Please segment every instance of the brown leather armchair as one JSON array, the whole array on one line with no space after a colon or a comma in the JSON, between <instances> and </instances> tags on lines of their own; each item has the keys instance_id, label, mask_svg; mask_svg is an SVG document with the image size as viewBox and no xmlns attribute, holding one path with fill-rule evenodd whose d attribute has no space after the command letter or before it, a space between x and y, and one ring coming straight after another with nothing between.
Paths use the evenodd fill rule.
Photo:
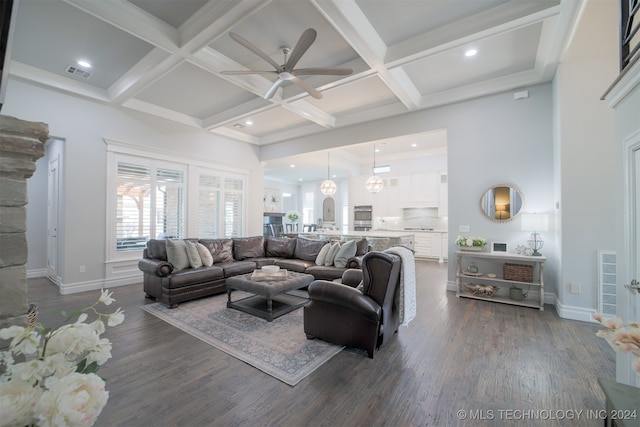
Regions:
<instances>
[{"instance_id":1,"label":"brown leather armchair","mask_svg":"<svg viewBox=\"0 0 640 427\"><path fill-rule=\"evenodd\" d=\"M362 263L362 279L361 286L353 287L358 281L353 279L356 274L353 269L345 271L349 285L320 280L312 282L308 288L310 302L304 308L304 331L309 339L318 338L335 344L367 350L368 356L372 359L376 350L397 331L400 324L398 306L401 260L399 256L380 252L369 252L364 257Z\"/></svg>"}]
</instances>

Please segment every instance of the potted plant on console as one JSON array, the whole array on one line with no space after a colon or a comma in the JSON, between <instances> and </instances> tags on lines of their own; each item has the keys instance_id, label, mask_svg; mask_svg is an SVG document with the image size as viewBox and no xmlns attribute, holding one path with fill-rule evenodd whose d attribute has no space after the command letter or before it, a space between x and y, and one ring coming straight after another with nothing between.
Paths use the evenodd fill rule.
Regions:
<instances>
[{"instance_id":1,"label":"potted plant on console","mask_svg":"<svg viewBox=\"0 0 640 427\"><path fill-rule=\"evenodd\" d=\"M487 240L483 238L479 237L470 237L458 236L456 240L456 245L459 246L460 250L467 251L482 251L487 244Z\"/></svg>"}]
</instances>

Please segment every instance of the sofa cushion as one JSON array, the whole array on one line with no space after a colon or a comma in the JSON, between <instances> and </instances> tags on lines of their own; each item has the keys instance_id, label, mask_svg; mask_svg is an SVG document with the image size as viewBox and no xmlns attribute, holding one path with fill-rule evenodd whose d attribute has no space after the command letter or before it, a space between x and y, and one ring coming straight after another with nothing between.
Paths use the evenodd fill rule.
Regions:
<instances>
[{"instance_id":1,"label":"sofa cushion","mask_svg":"<svg viewBox=\"0 0 640 427\"><path fill-rule=\"evenodd\" d=\"M218 280L223 280L224 278L223 269L217 266L213 266L211 267L203 267L195 269L188 269L173 273L167 280L167 288L180 288Z\"/></svg>"},{"instance_id":2,"label":"sofa cushion","mask_svg":"<svg viewBox=\"0 0 640 427\"><path fill-rule=\"evenodd\" d=\"M231 262L228 262L215 265L221 267L224 272L224 277L227 278L233 276L252 272L255 270L256 266L255 262L251 261L235 261Z\"/></svg>"},{"instance_id":3,"label":"sofa cushion","mask_svg":"<svg viewBox=\"0 0 640 427\"><path fill-rule=\"evenodd\" d=\"M348 259L356 255L356 244L355 240L350 240L345 243L341 245L338 251L335 256L334 263L333 263L335 267L342 268L346 267Z\"/></svg>"},{"instance_id":4,"label":"sofa cushion","mask_svg":"<svg viewBox=\"0 0 640 427\"><path fill-rule=\"evenodd\" d=\"M229 262L233 261L233 239L202 239L198 241L205 246L210 252L212 256L214 264L224 262Z\"/></svg>"},{"instance_id":5,"label":"sofa cushion","mask_svg":"<svg viewBox=\"0 0 640 427\"><path fill-rule=\"evenodd\" d=\"M306 269L315 265L314 261L309 261L298 259L292 258L294 259L278 259L275 264L281 267L281 268L296 272L304 273Z\"/></svg>"},{"instance_id":6,"label":"sofa cushion","mask_svg":"<svg viewBox=\"0 0 640 427\"><path fill-rule=\"evenodd\" d=\"M150 239L147 243L147 257L167 261L166 240Z\"/></svg>"},{"instance_id":7,"label":"sofa cushion","mask_svg":"<svg viewBox=\"0 0 640 427\"><path fill-rule=\"evenodd\" d=\"M270 236L266 238L266 257L293 258L296 245L296 238L282 237L276 237Z\"/></svg>"},{"instance_id":8,"label":"sofa cushion","mask_svg":"<svg viewBox=\"0 0 640 427\"><path fill-rule=\"evenodd\" d=\"M213 265L213 258L211 254L207 248L202 244L196 241L195 245L202 262L202 264L206 267Z\"/></svg>"},{"instance_id":9,"label":"sofa cushion","mask_svg":"<svg viewBox=\"0 0 640 427\"><path fill-rule=\"evenodd\" d=\"M345 268L340 268L333 266L325 266L315 265L317 266L312 266L306 269L304 273L313 275L316 280L333 280L341 278L343 274L347 269Z\"/></svg>"},{"instance_id":10,"label":"sofa cushion","mask_svg":"<svg viewBox=\"0 0 640 427\"><path fill-rule=\"evenodd\" d=\"M296 240L296 244L294 252L294 257L302 260L315 261L322 247L328 242L325 240L308 239L303 237L298 236Z\"/></svg>"},{"instance_id":11,"label":"sofa cushion","mask_svg":"<svg viewBox=\"0 0 640 427\"><path fill-rule=\"evenodd\" d=\"M167 261L172 264L174 272L182 270L190 267L189 258L188 260L186 245L185 241L181 239L167 239L166 243Z\"/></svg>"},{"instance_id":12,"label":"sofa cushion","mask_svg":"<svg viewBox=\"0 0 640 427\"><path fill-rule=\"evenodd\" d=\"M360 256L366 254L368 251L369 245L367 240L365 239L360 239L356 240L356 252L354 256Z\"/></svg>"},{"instance_id":13,"label":"sofa cushion","mask_svg":"<svg viewBox=\"0 0 640 427\"><path fill-rule=\"evenodd\" d=\"M318 265L324 265L325 260L328 253L331 247L331 243L326 243L322 248L317 257L316 258L315 263Z\"/></svg>"},{"instance_id":14,"label":"sofa cushion","mask_svg":"<svg viewBox=\"0 0 640 427\"><path fill-rule=\"evenodd\" d=\"M324 265L327 266L332 266L334 262L335 257L338 252L340 248L340 242L335 241L337 242L332 243L330 248L325 259Z\"/></svg>"},{"instance_id":15,"label":"sofa cushion","mask_svg":"<svg viewBox=\"0 0 640 427\"><path fill-rule=\"evenodd\" d=\"M264 241L264 236L253 236L255 237L233 238L233 249L234 259L240 261L248 258L263 257L265 256Z\"/></svg>"},{"instance_id":16,"label":"sofa cushion","mask_svg":"<svg viewBox=\"0 0 640 427\"><path fill-rule=\"evenodd\" d=\"M189 262L191 268L198 268L204 266L195 243L191 241L185 241L187 251L187 255Z\"/></svg>"}]
</instances>

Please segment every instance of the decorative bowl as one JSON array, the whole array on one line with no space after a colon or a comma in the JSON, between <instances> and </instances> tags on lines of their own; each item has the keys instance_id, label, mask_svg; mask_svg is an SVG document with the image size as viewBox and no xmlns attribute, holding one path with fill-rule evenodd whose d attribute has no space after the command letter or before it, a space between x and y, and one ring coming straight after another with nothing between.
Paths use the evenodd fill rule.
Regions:
<instances>
[{"instance_id":1,"label":"decorative bowl","mask_svg":"<svg viewBox=\"0 0 640 427\"><path fill-rule=\"evenodd\" d=\"M279 271L280 267L276 265L269 265L261 267L261 270L267 273L274 273L278 271Z\"/></svg>"}]
</instances>

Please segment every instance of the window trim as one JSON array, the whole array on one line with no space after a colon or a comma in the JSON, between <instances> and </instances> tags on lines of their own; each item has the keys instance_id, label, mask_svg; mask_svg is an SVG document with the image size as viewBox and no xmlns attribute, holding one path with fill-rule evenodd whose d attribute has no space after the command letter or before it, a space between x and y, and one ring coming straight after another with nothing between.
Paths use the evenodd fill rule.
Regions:
<instances>
[{"instance_id":1,"label":"window trim","mask_svg":"<svg viewBox=\"0 0 640 427\"><path fill-rule=\"evenodd\" d=\"M241 217L243 231L247 229L247 203L249 192L249 171L217 163L212 159L205 159L180 153L105 138L103 140L107 147L106 214L105 263L114 263L125 261L139 260L143 251L133 251L117 252L115 240L116 230L116 212L115 208L117 201L115 189L118 180L117 171L117 163L119 159L136 157L140 162L163 164L184 168L185 178L185 216L186 220L185 229L186 237L191 237L191 233L197 231L197 219L194 223L194 206L197 202L197 198L193 196L198 187L193 182L199 170L204 170L224 176L243 180L243 194L242 198L243 210Z\"/></svg>"}]
</instances>

